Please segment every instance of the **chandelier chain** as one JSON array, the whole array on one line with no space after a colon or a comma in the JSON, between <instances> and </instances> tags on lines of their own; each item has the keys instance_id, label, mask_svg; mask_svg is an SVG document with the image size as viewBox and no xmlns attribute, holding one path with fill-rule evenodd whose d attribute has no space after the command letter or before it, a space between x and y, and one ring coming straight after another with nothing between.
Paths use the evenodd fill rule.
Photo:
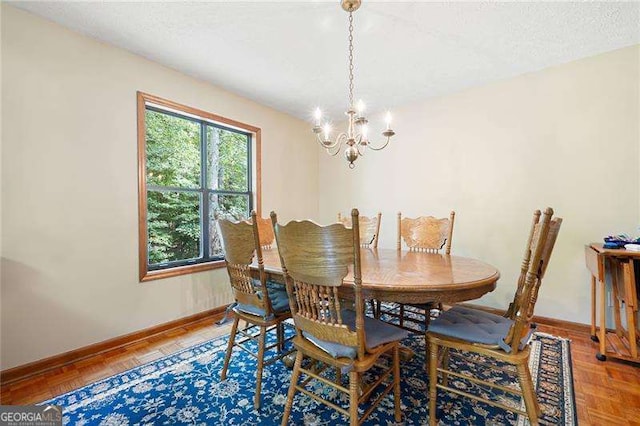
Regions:
<instances>
[{"instance_id":1,"label":"chandelier chain","mask_svg":"<svg viewBox=\"0 0 640 426\"><path fill-rule=\"evenodd\" d=\"M348 37L349 45L349 106L353 107L354 103L353 102L353 94L354 82L353 84L354 77L353 72L354 68L353 61L353 12L349 12L349 39Z\"/></svg>"}]
</instances>

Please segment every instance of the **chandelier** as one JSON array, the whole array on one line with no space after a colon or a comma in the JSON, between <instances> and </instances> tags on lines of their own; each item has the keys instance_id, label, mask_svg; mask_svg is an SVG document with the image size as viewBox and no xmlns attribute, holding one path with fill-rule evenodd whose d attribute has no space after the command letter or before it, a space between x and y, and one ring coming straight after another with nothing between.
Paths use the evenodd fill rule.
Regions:
<instances>
[{"instance_id":1,"label":"chandelier","mask_svg":"<svg viewBox=\"0 0 640 426\"><path fill-rule=\"evenodd\" d=\"M322 116L321 110L317 108L314 115L315 121L313 131L316 135L316 139L329 155L335 156L345 147L344 153L350 169L354 167L354 162L369 149L377 151L384 149L388 145L390 138L396 134L391 128L391 115L387 111L386 118L386 129L382 132L382 136L387 139L380 145L376 146L371 143L368 136L368 121L364 114L364 104L361 99L355 106L353 93L354 89L353 38L353 13L361 6L361 0L341 0L341 5L344 10L349 13L349 26L348 30L349 52L348 60L349 64L349 106L346 112L348 118L347 131L339 133L333 141L331 137L331 127L329 123L321 124Z\"/></svg>"}]
</instances>

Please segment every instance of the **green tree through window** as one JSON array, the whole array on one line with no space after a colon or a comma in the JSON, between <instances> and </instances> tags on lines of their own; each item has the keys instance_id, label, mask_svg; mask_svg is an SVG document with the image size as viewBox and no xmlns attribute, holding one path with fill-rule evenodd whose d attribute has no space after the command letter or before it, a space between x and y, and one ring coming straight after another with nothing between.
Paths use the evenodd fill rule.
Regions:
<instances>
[{"instance_id":1,"label":"green tree through window","mask_svg":"<svg viewBox=\"0 0 640 426\"><path fill-rule=\"evenodd\" d=\"M224 217L236 220L247 219L252 206L253 196L251 184L251 134L227 127L207 120L179 114L146 105L145 110L145 131L147 226L147 270L162 269L222 259L221 245L215 222L219 218Z\"/></svg>"}]
</instances>

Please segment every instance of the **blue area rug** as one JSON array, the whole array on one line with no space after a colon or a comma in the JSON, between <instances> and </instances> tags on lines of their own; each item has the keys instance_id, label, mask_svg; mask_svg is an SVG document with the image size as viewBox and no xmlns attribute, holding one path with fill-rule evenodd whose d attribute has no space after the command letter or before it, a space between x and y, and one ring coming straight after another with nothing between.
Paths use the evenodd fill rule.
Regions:
<instances>
[{"instance_id":1,"label":"blue area rug","mask_svg":"<svg viewBox=\"0 0 640 426\"><path fill-rule=\"evenodd\" d=\"M63 421L65 425L222 425L280 425L291 373L280 361L265 368L263 376L262 408L259 412L253 409L253 398L255 387L255 360L243 351L235 349L231 361L226 381L219 380L228 336L218 338L57 397L43 403L63 406ZM530 366L543 412L543 420L551 424L570 425L576 424L576 418L569 341L537 332L533 337ZM415 351L416 357L401 364L403 425L425 425L428 421L428 378L424 369L424 336L415 334L402 343ZM521 416L475 401L439 391L438 404L438 417L442 425L521 425L529 423ZM301 394L297 393L289 424L302 425L327 425L348 424L341 414L320 404ZM365 425L394 425L392 395L390 394L366 421ZM492 394L508 404L524 406L522 402L470 382L451 377L449 381L461 389L478 394ZM482 357L452 356L451 360L460 372L471 371L476 375L487 370ZM516 381L497 371L483 376L508 386L517 386ZM332 390L336 401L346 406L347 400ZM312 389L317 392L330 392L326 386L318 385Z\"/></svg>"}]
</instances>

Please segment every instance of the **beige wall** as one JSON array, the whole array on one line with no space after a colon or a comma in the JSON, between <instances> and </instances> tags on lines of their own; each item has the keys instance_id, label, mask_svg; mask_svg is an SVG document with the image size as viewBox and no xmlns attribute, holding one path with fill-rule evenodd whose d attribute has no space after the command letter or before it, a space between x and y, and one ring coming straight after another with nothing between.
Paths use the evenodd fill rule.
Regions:
<instances>
[{"instance_id":1,"label":"beige wall","mask_svg":"<svg viewBox=\"0 0 640 426\"><path fill-rule=\"evenodd\" d=\"M640 50L638 45L442 98L404 106L394 110L395 139L389 148L359 160L355 170L348 170L344 161L322 155L309 137L308 124L129 53L85 37L11 7L2 4L2 89L1 226L2 232L0 369L5 369L215 307L230 301L224 271L214 271L140 284L137 279L136 94L137 89L263 128L263 213L275 208L284 219L318 216L326 222L335 220L335 213L357 205L364 214L383 211L381 247L394 247L396 211L409 215L458 213L454 238L454 254L481 258L499 267L503 276L496 291L482 299L481 303L504 308L511 297L532 209L551 205L565 220L538 306L537 314L588 323L588 276L583 264L582 244L615 232L638 233L640 210ZM283 174L282 159L295 156L297 161L288 163Z\"/></svg>"},{"instance_id":2,"label":"beige wall","mask_svg":"<svg viewBox=\"0 0 640 426\"><path fill-rule=\"evenodd\" d=\"M221 270L143 283L138 282L136 119L136 91L143 91L262 128L263 213L275 208L284 218L316 216L317 212L317 145L299 142L309 138L308 124L122 50L83 36L19 10L2 5L2 195L1 370L229 303L225 272ZM298 161L283 163L283 159L293 157Z\"/></svg>"},{"instance_id":3,"label":"beige wall","mask_svg":"<svg viewBox=\"0 0 640 426\"><path fill-rule=\"evenodd\" d=\"M537 306L536 314L585 323L589 322L589 281L583 258L583 245L611 233L626 232L637 235L640 215L639 150L639 113L640 47L634 46L441 98L407 105L394 111L394 125L397 135L386 151L371 153L359 160L355 170L349 170L343 160L320 156L320 219L325 221L333 220L337 211L357 206L364 215L383 211L380 246L394 248L396 213L401 210L408 215L434 214L445 217L452 208L457 212L453 241L453 254L480 258L498 267L502 274L497 289L476 303L505 308L512 297L532 210L551 206L565 219Z\"/></svg>"}]
</instances>

